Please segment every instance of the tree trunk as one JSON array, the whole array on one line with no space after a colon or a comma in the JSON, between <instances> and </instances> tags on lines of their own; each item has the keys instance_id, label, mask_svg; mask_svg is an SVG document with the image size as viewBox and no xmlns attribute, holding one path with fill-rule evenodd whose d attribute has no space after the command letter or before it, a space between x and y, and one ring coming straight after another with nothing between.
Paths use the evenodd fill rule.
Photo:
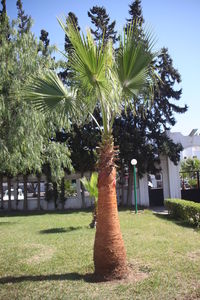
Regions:
<instances>
[{"instance_id":1,"label":"tree trunk","mask_svg":"<svg viewBox=\"0 0 200 300\"><path fill-rule=\"evenodd\" d=\"M25 211L26 211L28 207L27 202L27 175L24 175L24 179L23 177L24 181L24 207L23 207Z\"/></svg>"},{"instance_id":2,"label":"tree trunk","mask_svg":"<svg viewBox=\"0 0 200 300\"><path fill-rule=\"evenodd\" d=\"M37 209L40 210L40 176L36 177L38 178L38 187L37 200Z\"/></svg>"},{"instance_id":3,"label":"tree trunk","mask_svg":"<svg viewBox=\"0 0 200 300\"><path fill-rule=\"evenodd\" d=\"M3 203L3 176L0 176L0 187L1 201L1 208L2 210L4 206Z\"/></svg>"},{"instance_id":4,"label":"tree trunk","mask_svg":"<svg viewBox=\"0 0 200 300\"><path fill-rule=\"evenodd\" d=\"M11 211L11 180L9 176L8 179L8 211Z\"/></svg>"},{"instance_id":5,"label":"tree trunk","mask_svg":"<svg viewBox=\"0 0 200 300\"><path fill-rule=\"evenodd\" d=\"M116 180L115 157L115 152L112 138L108 138L103 141L100 150L99 166L98 187L97 226L94 247L94 255L95 275L105 280L125 277L127 273L126 256L125 248L120 229L118 214L116 194Z\"/></svg>"},{"instance_id":6,"label":"tree trunk","mask_svg":"<svg viewBox=\"0 0 200 300\"><path fill-rule=\"evenodd\" d=\"M61 191L60 198L62 206L63 211L64 210L65 204L65 177L63 177L61 183Z\"/></svg>"},{"instance_id":7,"label":"tree trunk","mask_svg":"<svg viewBox=\"0 0 200 300\"><path fill-rule=\"evenodd\" d=\"M58 205L57 203L58 197L57 183L53 183L53 195L55 208L56 210Z\"/></svg>"},{"instance_id":8,"label":"tree trunk","mask_svg":"<svg viewBox=\"0 0 200 300\"><path fill-rule=\"evenodd\" d=\"M83 184L81 183L83 182L80 182L81 190L81 194L82 204L82 208L85 209L86 208L85 197L85 189ZM81 171L81 179L83 177L83 173Z\"/></svg>"}]
</instances>

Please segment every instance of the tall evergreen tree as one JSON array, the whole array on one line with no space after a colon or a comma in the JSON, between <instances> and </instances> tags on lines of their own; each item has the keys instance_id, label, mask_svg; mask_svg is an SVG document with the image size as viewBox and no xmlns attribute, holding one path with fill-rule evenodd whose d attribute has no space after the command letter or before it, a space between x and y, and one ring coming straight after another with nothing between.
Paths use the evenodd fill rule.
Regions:
<instances>
[{"instance_id":1,"label":"tall evergreen tree","mask_svg":"<svg viewBox=\"0 0 200 300\"><path fill-rule=\"evenodd\" d=\"M70 85L70 79L71 79L73 75L71 70L70 69L68 65L68 63L64 63L63 67L64 71L59 72L59 76L65 84ZM80 31L80 28L78 24L78 19L76 15L72 12L69 12L67 17L66 20L66 25L68 20L71 20L72 23L77 30ZM65 42L64 46L66 54L69 57L72 50L72 45L66 33L65 36Z\"/></svg>"},{"instance_id":2,"label":"tall evergreen tree","mask_svg":"<svg viewBox=\"0 0 200 300\"><path fill-rule=\"evenodd\" d=\"M141 4L141 0L135 0L129 6L129 12L130 18L127 19L125 30L127 34L127 30L129 30L132 28L134 28L134 33L133 38L137 44L137 41L143 39L143 40L146 44L148 42L144 40L143 27L143 25L145 21L143 17ZM137 26L136 27L132 25L136 22L137 22ZM145 46L148 47L148 45Z\"/></svg>"},{"instance_id":3,"label":"tall evergreen tree","mask_svg":"<svg viewBox=\"0 0 200 300\"><path fill-rule=\"evenodd\" d=\"M116 22L114 21L110 23L110 18L106 11L107 10L103 7L97 6L93 6L88 12L88 16L90 17L92 24L96 25L95 26L95 30L91 29L92 34L94 35L94 39L97 41L101 41L104 37L104 44L106 44L109 39L111 39L114 45L118 39L117 35L117 31L115 31L115 28Z\"/></svg>"},{"instance_id":4,"label":"tall evergreen tree","mask_svg":"<svg viewBox=\"0 0 200 300\"><path fill-rule=\"evenodd\" d=\"M77 30L80 31L80 28L78 24L78 19L76 15L72 12L69 12L67 17L66 19L66 23L69 18L72 22L72 23ZM66 33L65 36L65 49L66 53L70 53L69 52L72 47L72 45Z\"/></svg>"},{"instance_id":5,"label":"tall evergreen tree","mask_svg":"<svg viewBox=\"0 0 200 300\"><path fill-rule=\"evenodd\" d=\"M129 12L130 18L127 19L128 24L133 24L131 23L134 23L132 22L137 20L141 27L143 25L144 21L143 15L142 13L141 0L136 0L132 2L133 3L129 5Z\"/></svg>"},{"instance_id":6,"label":"tall evergreen tree","mask_svg":"<svg viewBox=\"0 0 200 300\"><path fill-rule=\"evenodd\" d=\"M18 12L18 19L20 20L19 27L19 32L20 34L25 33L29 31L31 27L31 17L25 14L24 10L23 9L23 4L21 0L17 0L16 4Z\"/></svg>"},{"instance_id":7,"label":"tall evergreen tree","mask_svg":"<svg viewBox=\"0 0 200 300\"><path fill-rule=\"evenodd\" d=\"M42 50L42 53L45 57L48 53L48 48L50 41L48 38L49 33L43 29L41 31L40 40L42 41L43 45L44 46Z\"/></svg>"}]
</instances>

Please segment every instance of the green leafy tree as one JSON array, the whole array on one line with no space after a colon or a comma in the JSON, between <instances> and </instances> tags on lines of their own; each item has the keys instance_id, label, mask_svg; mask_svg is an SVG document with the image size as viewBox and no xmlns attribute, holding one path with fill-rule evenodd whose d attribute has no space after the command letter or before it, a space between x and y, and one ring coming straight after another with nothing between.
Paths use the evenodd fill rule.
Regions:
<instances>
[{"instance_id":1,"label":"green leafy tree","mask_svg":"<svg viewBox=\"0 0 200 300\"><path fill-rule=\"evenodd\" d=\"M187 159L182 161L181 164L181 172L184 172L189 174L191 172L196 171L200 171L200 160L197 158L189 158Z\"/></svg>"},{"instance_id":2,"label":"green leafy tree","mask_svg":"<svg viewBox=\"0 0 200 300\"><path fill-rule=\"evenodd\" d=\"M197 181L197 177L199 177L200 167L200 160L197 158L189 158L187 159L182 161L181 164L181 176L183 180L187 180L189 185L194 188L196 188L198 184ZM184 185L183 183L183 189L184 187L185 183Z\"/></svg>"},{"instance_id":3,"label":"green leafy tree","mask_svg":"<svg viewBox=\"0 0 200 300\"><path fill-rule=\"evenodd\" d=\"M31 75L40 73L43 67L54 69L58 66L50 55L46 56L38 54L39 43L29 29L22 33L22 28L19 29L20 19L10 24L5 10L3 5L4 18L1 21L0 28L9 29L1 31L0 64L0 165L0 173L8 176L15 176L19 174L41 173L44 165L49 163L53 181L59 182L64 175L64 168L71 168L70 152L65 144L54 143L53 138L56 131L63 127L64 123L60 123L60 112L55 112L51 117L45 116L40 112L34 110L32 106L23 100L21 91L30 81Z\"/></svg>"},{"instance_id":4,"label":"green leafy tree","mask_svg":"<svg viewBox=\"0 0 200 300\"><path fill-rule=\"evenodd\" d=\"M148 94L149 86L152 81L151 63L154 56L150 49L144 48L143 42L135 44L132 37L132 30L122 39L116 57L114 54L112 42L108 41L103 50L101 45L95 43L89 30L86 37L80 35L71 22L66 25L60 21L62 26L70 40L73 46L73 54L70 58L70 65L74 72L74 80L77 89L75 98L71 95L72 91L63 86L58 77L51 70L41 76L35 77L32 83L26 89L24 97L31 100L39 108L45 110L51 109L64 102L69 114L75 110L84 107L81 112L88 111L91 116L98 102L101 111L103 126L98 126L101 133L101 142L99 151L98 174L98 217L94 248L94 256L95 274L104 278L124 277L127 273L126 256L123 240L120 230L117 207L116 194L116 171L115 167L116 151L113 141L112 130L113 123L116 116L121 113L122 103L126 102L127 104L135 97L144 94ZM82 90L87 97L81 97Z\"/></svg>"}]
</instances>

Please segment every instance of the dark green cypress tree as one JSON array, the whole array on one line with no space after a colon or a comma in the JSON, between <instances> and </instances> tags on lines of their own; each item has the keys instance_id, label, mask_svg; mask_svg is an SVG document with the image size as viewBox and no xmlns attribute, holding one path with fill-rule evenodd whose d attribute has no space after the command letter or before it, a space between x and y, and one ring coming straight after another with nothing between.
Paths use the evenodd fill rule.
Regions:
<instances>
[{"instance_id":1,"label":"dark green cypress tree","mask_svg":"<svg viewBox=\"0 0 200 300\"><path fill-rule=\"evenodd\" d=\"M95 26L95 30L91 29L92 34L94 35L94 39L97 41L101 41L103 37L104 39L104 43L105 45L110 38L113 42L114 45L118 39L117 32L115 29L116 22L114 21L110 23L110 18L106 11L107 10L103 7L97 6L93 6L88 12L88 16L90 17L92 24L96 25Z\"/></svg>"},{"instance_id":2,"label":"dark green cypress tree","mask_svg":"<svg viewBox=\"0 0 200 300\"><path fill-rule=\"evenodd\" d=\"M29 31L31 27L31 17L25 14L24 10L23 9L23 4L21 0L17 0L16 4L18 12L18 19L20 20L19 27L19 33L21 34L25 33Z\"/></svg>"}]
</instances>

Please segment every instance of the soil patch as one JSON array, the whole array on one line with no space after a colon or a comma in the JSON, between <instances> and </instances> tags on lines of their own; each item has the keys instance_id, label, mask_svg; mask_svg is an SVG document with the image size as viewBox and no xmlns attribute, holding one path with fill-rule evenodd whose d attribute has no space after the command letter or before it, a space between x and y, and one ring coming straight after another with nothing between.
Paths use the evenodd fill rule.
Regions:
<instances>
[{"instance_id":1,"label":"soil patch","mask_svg":"<svg viewBox=\"0 0 200 300\"><path fill-rule=\"evenodd\" d=\"M33 248L37 249L37 253L24 261L27 263L30 264L38 264L44 261L51 259L55 251L54 249L48 246L46 246L38 244L31 244L32 248Z\"/></svg>"},{"instance_id":2,"label":"soil patch","mask_svg":"<svg viewBox=\"0 0 200 300\"><path fill-rule=\"evenodd\" d=\"M144 280L150 276L150 268L147 266L142 266L132 262L127 265L126 269L126 273L123 272L123 274L122 278L120 278L120 274L117 269L111 274L107 276L98 276L94 274L86 274L85 277L85 281L96 283L98 282L100 283L117 285L120 284L127 284L139 282Z\"/></svg>"}]
</instances>

